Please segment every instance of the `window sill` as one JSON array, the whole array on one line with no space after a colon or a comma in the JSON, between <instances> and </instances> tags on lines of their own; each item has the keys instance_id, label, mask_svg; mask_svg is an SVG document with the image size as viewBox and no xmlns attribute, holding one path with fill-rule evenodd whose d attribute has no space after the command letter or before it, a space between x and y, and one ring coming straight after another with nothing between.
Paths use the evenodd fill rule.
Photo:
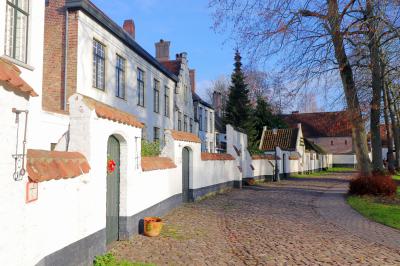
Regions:
<instances>
[{"instance_id":1,"label":"window sill","mask_svg":"<svg viewBox=\"0 0 400 266\"><path fill-rule=\"evenodd\" d=\"M14 64L24 68L31 71L33 71L36 69L32 66L17 60L13 58L6 55L2 55L1 57L13 63Z\"/></svg>"}]
</instances>

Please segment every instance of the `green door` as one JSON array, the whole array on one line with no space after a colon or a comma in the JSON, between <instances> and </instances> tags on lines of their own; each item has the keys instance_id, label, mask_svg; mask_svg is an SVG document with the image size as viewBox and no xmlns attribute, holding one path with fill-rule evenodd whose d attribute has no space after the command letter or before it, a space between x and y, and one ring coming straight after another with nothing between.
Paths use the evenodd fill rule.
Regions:
<instances>
[{"instance_id":1,"label":"green door","mask_svg":"<svg viewBox=\"0 0 400 266\"><path fill-rule=\"evenodd\" d=\"M107 172L107 191L106 214L106 229L107 245L113 241L118 240L119 226L119 207L120 185L120 143L114 136L110 136L108 142L107 157L108 155L107 162L111 159L115 161L116 164L114 172L111 173Z\"/></svg>"},{"instance_id":2,"label":"green door","mask_svg":"<svg viewBox=\"0 0 400 266\"><path fill-rule=\"evenodd\" d=\"M189 197L189 187L190 161L190 153L189 149L185 147L182 151L182 198L183 202L189 202L190 198Z\"/></svg>"}]
</instances>

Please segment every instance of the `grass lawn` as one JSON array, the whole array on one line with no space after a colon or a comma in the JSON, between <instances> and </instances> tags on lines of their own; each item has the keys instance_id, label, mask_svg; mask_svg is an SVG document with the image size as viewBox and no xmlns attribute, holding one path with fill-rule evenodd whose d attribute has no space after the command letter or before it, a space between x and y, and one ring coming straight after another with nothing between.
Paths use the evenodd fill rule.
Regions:
<instances>
[{"instance_id":1,"label":"grass lawn","mask_svg":"<svg viewBox=\"0 0 400 266\"><path fill-rule=\"evenodd\" d=\"M314 172L309 174L302 174L294 173L290 174L290 177L297 178L306 178L317 177L331 174L332 173L344 173L357 171L353 168L337 167L331 167L333 168L329 168L325 171Z\"/></svg>"},{"instance_id":2,"label":"grass lawn","mask_svg":"<svg viewBox=\"0 0 400 266\"><path fill-rule=\"evenodd\" d=\"M328 167L327 172L355 172L356 170L355 168L345 167L331 167L333 168L329 168Z\"/></svg>"},{"instance_id":3,"label":"grass lawn","mask_svg":"<svg viewBox=\"0 0 400 266\"><path fill-rule=\"evenodd\" d=\"M400 175L394 175L392 176L394 180L399 180L400 182Z\"/></svg>"},{"instance_id":4,"label":"grass lawn","mask_svg":"<svg viewBox=\"0 0 400 266\"><path fill-rule=\"evenodd\" d=\"M375 221L400 230L400 186L397 190L397 200L393 200L393 202L384 202L386 201L377 197L363 196L364 197L356 196L349 196L347 199L348 204L363 215L368 218Z\"/></svg>"}]
</instances>

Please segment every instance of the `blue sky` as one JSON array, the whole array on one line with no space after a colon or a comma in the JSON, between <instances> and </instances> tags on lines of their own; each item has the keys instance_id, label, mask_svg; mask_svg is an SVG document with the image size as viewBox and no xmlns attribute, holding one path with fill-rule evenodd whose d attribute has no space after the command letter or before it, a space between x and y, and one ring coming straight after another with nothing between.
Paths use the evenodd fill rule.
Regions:
<instances>
[{"instance_id":1,"label":"blue sky","mask_svg":"<svg viewBox=\"0 0 400 266\"><path fill-rule=\"evenodd\" d=\"M149 52L153 55L155 54L154 43L161 39L167 40L171 41L170 55L174 58L176 53L187 52L190 67L196 69L198 91L201 96L205 97L205 90L212 80L216 79L221 75L230 75L233 68L233 61L234 47L233 43L227 41L227 36L215 33L211 27L213 22L211 17L210 10L207 8L208 0L123 0L91 0L96 5L116 22L122 26L124 19L133 19L136 27L136 41Z\"/></svg>"}]
</instances>

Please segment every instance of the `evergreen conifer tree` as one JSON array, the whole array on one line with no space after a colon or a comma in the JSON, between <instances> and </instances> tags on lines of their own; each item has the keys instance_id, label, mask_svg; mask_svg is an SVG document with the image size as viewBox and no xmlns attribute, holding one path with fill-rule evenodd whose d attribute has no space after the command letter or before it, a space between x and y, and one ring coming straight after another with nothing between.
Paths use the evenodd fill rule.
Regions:
<instances>
[{"instance_id":1,"label":"evergreen conifer tree","mask_svg":"<svg viewBox=\"0 0 400 266\"><path fill-rule=\"evenodd\" d=\"M236 50L235 57L234 70L231 76L231 84L228 99L226 106L226 110L224 120L225 124L230 124L236 128L240 128L247 132L247 128L251 117L252 109L250 103L249 96L249 92L242 69L241 57L239 52Z\"/></svg>"}]
</instances>

